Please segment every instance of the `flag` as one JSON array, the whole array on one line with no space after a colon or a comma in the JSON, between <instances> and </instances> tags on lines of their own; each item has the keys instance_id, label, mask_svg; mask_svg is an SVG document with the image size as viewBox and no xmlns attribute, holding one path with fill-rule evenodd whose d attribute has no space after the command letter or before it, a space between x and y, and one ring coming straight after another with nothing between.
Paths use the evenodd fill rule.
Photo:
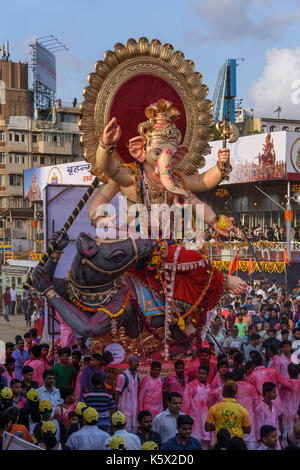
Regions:
<instances>
[{"instance_id":1,"label":"flag","mask_svg":"<svg viewBox=\"0 0 300 470\"><path fill-rule=\"evenodd\" d=\"M284 253L284 262L287 264L289 264L288 256L285 246L283 247Z\"/></svg>"},{"instance_id":2,"label":"flag","mask_svg":"<svg viewBox=\"0 0 300 470\"><path fill-rule=\"evenodd\" d=\"M238 249L235 256L235 257L230 267L229 271L229 275L231 275L237 270L239 266L238 251Z\"/></svg>"},{"instance_id":3,"label":"flag","mask_svg":"<svg viewBox=\"0 0 300 470\"><path fill-rule=\"evenodd\" d=\"M254 267L252 259L252 257L250 257L249 261L248 272L249 277L254 271Z\"/></svg>"}]
</instances>

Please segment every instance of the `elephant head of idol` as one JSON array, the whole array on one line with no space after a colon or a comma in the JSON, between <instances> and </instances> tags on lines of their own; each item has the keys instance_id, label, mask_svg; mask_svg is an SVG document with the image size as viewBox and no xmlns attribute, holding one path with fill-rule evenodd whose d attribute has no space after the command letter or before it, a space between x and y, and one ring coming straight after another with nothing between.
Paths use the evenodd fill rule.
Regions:
<instances>
[{"instance_id":1,"label":"elephant head of idol","mask_svg":"<svg viewBox=\"0 0 300 470\"><path fill-rule=\"evenodd\" d=\"M180 145L181 139L181 133L174 123L180 116L179 111L174 107L172 103L161 98L157 103L152 104L145 110L145 114L148 120L139 125L138 130L140 135L129 140L129 150L132 157L148 166L149 170L156 173L159 177L161 183L166 190L174 195L174 202L178 205L182 205L186 202L189 195L188 191L179 186L175 177L174 169L189 150L185 147Z\"/></svg>"}]
</instances>

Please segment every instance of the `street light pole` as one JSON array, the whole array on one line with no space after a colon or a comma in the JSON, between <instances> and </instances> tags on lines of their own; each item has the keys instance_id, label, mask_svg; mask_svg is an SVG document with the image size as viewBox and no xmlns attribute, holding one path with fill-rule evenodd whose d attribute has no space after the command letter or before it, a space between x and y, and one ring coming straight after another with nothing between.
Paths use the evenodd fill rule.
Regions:
<instances>
[{"instance_id":1,"label":"street light pole","mask_svg":"<svg viewBox=\"0 0 300 470\"><path fill-rule=\"evenodd\" d=\"M290 181L288 181L287 184L287 194L286 199L287 197L286 208L287 212L286 213L286 236L287 250L288 262L291 262L291 211L291 206L290 199L291 201L290 192Z\"/></svg>"}]
</instances>

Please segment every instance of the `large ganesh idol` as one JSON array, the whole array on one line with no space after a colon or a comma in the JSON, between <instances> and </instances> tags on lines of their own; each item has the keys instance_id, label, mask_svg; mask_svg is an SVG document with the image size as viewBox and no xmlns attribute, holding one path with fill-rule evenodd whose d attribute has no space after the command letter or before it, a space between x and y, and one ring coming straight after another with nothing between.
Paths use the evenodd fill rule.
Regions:
<instances>
[{"instance_id":1,"label":"large ganesh idol","mask_svg":"<svg viewBox=\"0 0 300 470\"><path fill-rule=\"evenodd\" d=\"M150 258L129 269L128 275L134 287L139 305L147 323L153 327L161 327L161 319L164 315L164 334L161 338L161 345L166 357L170 354L182 353L201 344L201 333L207 319L207 312L215 306L223 290L238 296L247 289L247 284L237 277L227 276L213 267L205 249L200 242L196 219L197 207L202 210L204 222L223 235L228 236L231 230L237 231L231 223L222 229L213 210L199 199L198 194L216 187L230 172L229 150L224 148L220 151L218 164L200 175L198 170L204 165L204 155L210 152L208 141L211 137L211 103L205 98L208 90L202 83L202 75L194 71L194 63L186 60L181 52L174 52L171 44L161 45L157 39L149 43L147 39L141 38L138 43L131 39L124 45L117 43L113 51L105 53L105 60L97 62L94 73L89 76L90 86L84 90L85 100L81 107L83 117L81 124L84 156L91 164L91 172L100 177L103 183L89 202L88 212L92 223L97 229L105 225L104 207L119 193L127 197L128 225L134 218L137 229L143 237L151 236L150 225L151 213L158 204L165 204L169 207L178 207L181 214L188 205L191 209L191 242L171 236L164 237L164 227L160 225L159 218L152 217L159 230L157 245ZM175 219L170 223L173 235L178 224ZM134 204L135 210L129 210Z\"/></svg>"}]
</instances>

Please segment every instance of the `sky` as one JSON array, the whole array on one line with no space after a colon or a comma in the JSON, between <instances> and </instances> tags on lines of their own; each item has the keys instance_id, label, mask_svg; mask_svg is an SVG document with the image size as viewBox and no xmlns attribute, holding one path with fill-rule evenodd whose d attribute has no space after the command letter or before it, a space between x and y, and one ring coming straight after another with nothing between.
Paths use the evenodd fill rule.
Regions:
<instances>
[{"instance_id":1,"label":"sky","mask_svg":"<svg viewBox=\"0 0 300 470\"><path fill-rule=\"evenodd\" d=\"M203 74L203 82L210 88L208 98L212 98L218 72L227 58L242 58L237 69L237 98L242 99L242 106L255 108L255 116L278 117L273 112L279 104L282 109L281 118L300 118L300 46L299 41L300 13L300 0L149 0L145 3L138 0L116 0L112 1L94 0L52 0L48 2L33 0L11 0L1 5L1 16L0 45L9 40L12 61L24 61L30 51L28 44L37 37L53 34L68 47L69 51L57 53L57 98L70 103L76 96L78 102L82 101L82 90L88 85L87 75L94 70L95 61L102 59L106 50L112 50L115 43L120 42L125 44L130 37L137 40L143 36L151 40L155 37L163 43L171 43L175 50L181 50L187 59L193 60L197 71Z\"/></svg>"}]
</instances>

